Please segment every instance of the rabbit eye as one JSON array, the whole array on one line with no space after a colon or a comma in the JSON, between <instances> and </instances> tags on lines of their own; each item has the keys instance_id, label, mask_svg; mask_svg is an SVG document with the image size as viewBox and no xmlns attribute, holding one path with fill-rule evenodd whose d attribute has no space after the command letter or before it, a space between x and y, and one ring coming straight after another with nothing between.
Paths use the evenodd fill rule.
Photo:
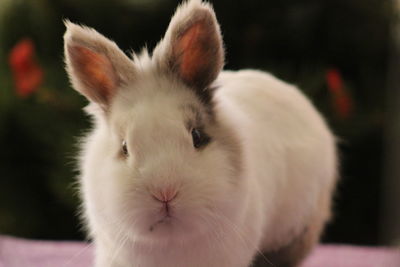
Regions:
<instances>
[{"instance_id":1,"label":"rabbit eye","mask_svg":"<svg viewBox=\"0 0 400 267\"><path fill-rule=\"evenodd\" d=\"M124 156L128 156L129 155L126 141L124 139L122 142L122 153Z\"/></svg>"},{"instance_id":2,"label":"rabbit eye","mask_svg":"<svg viewBox=\"0 0 400 267\"><path fill-rule=\"evenodd\" d=\"M202 130L197 128L193 128L191 132L193 141L193 146L198 149L206 145L210 142L210 137L205 134Z\"/></svg>"}]
</instances>

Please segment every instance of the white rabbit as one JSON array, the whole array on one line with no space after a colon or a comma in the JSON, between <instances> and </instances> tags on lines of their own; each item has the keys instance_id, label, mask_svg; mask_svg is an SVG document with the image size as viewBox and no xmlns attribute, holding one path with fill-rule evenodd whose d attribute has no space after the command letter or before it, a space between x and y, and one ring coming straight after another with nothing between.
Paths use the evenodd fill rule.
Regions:
<instances>
[{"instance_id":1,"label":"white rabbit","mask_svg":"<svg viewBox=\"0 0 400 267\"><path fill-rule=\"evenodd\" d=\"M81 175L79 180L83 202L83 213L89 234L95 245L95 267L247 267L256 264L264 266L296 266L317 242L325 224L330 217L331 201L337 175L335 140L320 115L298 89L263 72L251 70L232 72L223 71L224 53L219 27L212 6L199 0L191 0L181 5L173 17L164 38L150 55L146 50L130 59L111 41L92 29L65 22L67 29L64 37L66 65L73 87L90 100L88 111L94 119L94 128L82 143L80 162Z\"/></svg>"}]
</instances>

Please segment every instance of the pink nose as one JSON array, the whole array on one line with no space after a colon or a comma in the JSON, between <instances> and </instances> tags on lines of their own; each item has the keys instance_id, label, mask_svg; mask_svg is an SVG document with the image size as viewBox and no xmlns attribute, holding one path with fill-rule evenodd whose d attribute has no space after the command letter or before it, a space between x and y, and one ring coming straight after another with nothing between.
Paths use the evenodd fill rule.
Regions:
<instances>
[{"instance_id":1,"label":"pink nose","mask_svg":"<svg viewBox=\"0 0 400 267\"><path fill-rule=\"evenodd\" d=\"M178 191L171 187L166 187L166 188L155 190L152 194L155 199L161 202L169 202L174 199L177 195Z\"/></svg>"}]
</instances>

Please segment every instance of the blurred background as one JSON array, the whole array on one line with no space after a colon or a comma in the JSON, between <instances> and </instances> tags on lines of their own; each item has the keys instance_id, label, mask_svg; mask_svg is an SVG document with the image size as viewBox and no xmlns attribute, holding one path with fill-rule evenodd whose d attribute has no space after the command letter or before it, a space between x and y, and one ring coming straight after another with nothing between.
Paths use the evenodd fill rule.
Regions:
<instances>
[{"instance_id":1,"label":"blurred background","mask_svg":"<svg viewBox=\"0 0 400 267\"><path fill-rule=\"evenodd\" d=\"M268 71L282 79L299 86L314 102L340 140L341 179L335 198L335 216L323 238L323 242L371 245L400 245L400 74L400 29L398 23L399 3L395 0L213 0L213 4L222 29L227 52L226 69L256 68ZM41 239L84 239L77 216L79 202L74 178L77 174L74 158L77 140L90 126L88 119L81 110L86 101L70 88L64 68L62 37L65 29L61 20L66 18L92 27L116 41L124 51L138 50L146 44L151 49L161 39L179 0L0 0L0 234Z\"/></svg>"}]
</instances>

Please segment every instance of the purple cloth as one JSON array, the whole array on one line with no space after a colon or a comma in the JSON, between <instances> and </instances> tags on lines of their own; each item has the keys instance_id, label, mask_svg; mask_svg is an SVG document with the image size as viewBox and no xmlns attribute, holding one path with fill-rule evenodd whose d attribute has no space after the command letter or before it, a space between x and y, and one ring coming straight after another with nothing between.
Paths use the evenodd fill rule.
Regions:
<instances>
[{"instance_id":1,"label":"purple cloth","mask_svg":"<svg viewBox=\"0 0 400 267\"><path fill-rule=\"evenodd\" d=\"M92 247L89 243L62 241L63 242L45 241L36 241L0 236L0 267L89 267L93 265L93 260ZM400 267L400 250L392 248L363 247L343 245L319 245L305 261L301 267Z\"/></svg>"},{"instance_id":2,"label":"purple cloth","mask_svg":"<svg viewBox=\"0 0 400 267\"><path fill-rule=\"evenodd\" d=\"M0 236L0 267L88 267L93 266L92 259L92 248L89 244L81 242L74 242L64 241L60 242L50 241L36 241Z\"/></svg>"}]
</instances>

